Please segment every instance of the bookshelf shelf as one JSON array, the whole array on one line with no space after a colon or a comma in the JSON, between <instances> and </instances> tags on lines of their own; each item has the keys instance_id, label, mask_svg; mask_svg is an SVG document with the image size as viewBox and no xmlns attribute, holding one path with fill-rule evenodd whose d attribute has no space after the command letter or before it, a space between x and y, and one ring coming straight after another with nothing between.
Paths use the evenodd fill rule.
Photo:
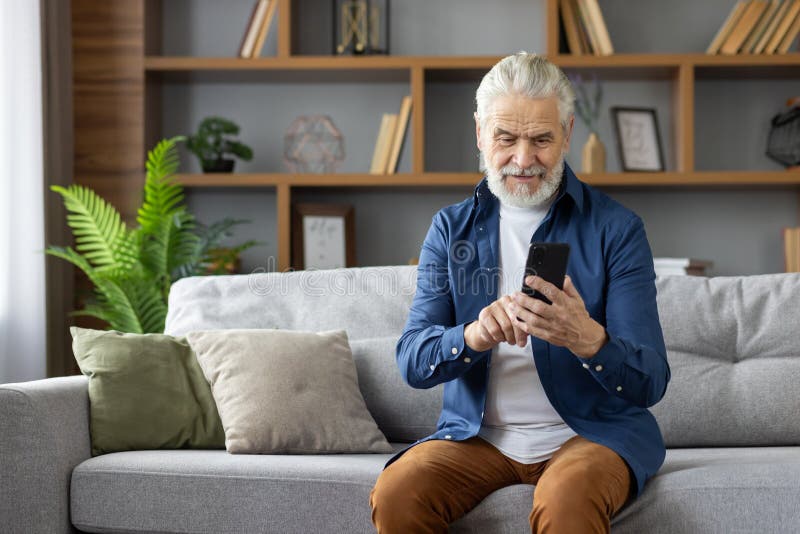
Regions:
<instances>
[{"instance_id":1,"label":"bookshelf shelf","mask_svg":"<svg viewBox=\"0 0 800 534\"><path fill-rule=\"evenodd\" d=\"M345 57L317 56L268 57L253 59L245 59L229 57L150 56L146 56L144 66L146 71L185 71L218 70L364 70L410 69L414 68L433 69L470 69L475 68L488 69L501 58L496 56L455 57L445 56L379 56Z\"/></svg>"},{"instance_id":2,"label":"bookshelf shelf","mask_svg":"<svg viewBox=\"0 0 800 534\"><path fill-rule=\"evenodd\" d=\"M176 177L183 186L197 188L246 187L275 187L281 185L293 188L300 187L418 187L473 186L482 178L480 173L428 173L416 174L410 173L386 175L358 174L327 174L235 173L228 175L206 174L181 174ZM703 171L697 172L623 173L608 173L580 174L583 181L594 186L621 186L644 187L669 186L755 186L800 185L800 171Z\"/></svg>"},{"instance_id":3,"label":"bookshelf shelf","mask_svg":"<svg viewBox=\"0 0 800 534\"><path fill-rule=\"evenodd\" d=\"M328 81L338 79L364 81L389 81L408 80L410 70L423 69L427 81L477 81L500 58L494 56L472 57L425 56L347 57L303 56L244 59L228 57L215 57L147 56L143 65L147 73L165 75L174 79L198 80L209 79L237 80L229 73L265 73L268 80L271 75L286 76L291 80ZM751 55L721 56L698 54L617 54L609 56L577 56L562 54L551 56L552 61L564 69L600 70L605 79L620 80L659 80L676 78L681 67L693 69L698 79L728 78L733 77L750 79L795 78L800 74L800 53L776 55ZM201 76L181 78L180 73L200 74ZM215 74L210 77L201 74Z\"/></svg>"}]
</instances>

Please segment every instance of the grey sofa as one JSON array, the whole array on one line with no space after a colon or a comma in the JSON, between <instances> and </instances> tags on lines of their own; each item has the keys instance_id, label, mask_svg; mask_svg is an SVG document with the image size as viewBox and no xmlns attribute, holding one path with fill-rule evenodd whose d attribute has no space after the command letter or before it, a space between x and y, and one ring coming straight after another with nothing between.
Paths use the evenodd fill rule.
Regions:
<instances>
[{"instance_id":1,"label":"grey sofa","mask_svg":"<svg viewBox=\"0 0 800 534\"><path fill-rule=\"evenodd\" d=\"M736 278L667 277L657 280L659 307L673 375L666 398L654 408L668 446L666 462L640 498L623 509L613 522L614 533L674 533L799 532L800 524L800 275L768 275ZM86 378L68 377L0 386L0 531L13 533L98 532L299 532L371 532L368 493L389 455L250 456L198 450L124 452L90 458ZM359 384L369 408L384 434L399 447L433 431L441 402L441 389L414 390L402 383L394 363L394 345L402 329L414 291L416 270L406 266L186 279L173 285L166 333L181 335L191 330L221 328L347 329L359 373ZM534 486L518 485L495 492L452 527L452 532L525 532Z\"/></svg>"}]
</instances>

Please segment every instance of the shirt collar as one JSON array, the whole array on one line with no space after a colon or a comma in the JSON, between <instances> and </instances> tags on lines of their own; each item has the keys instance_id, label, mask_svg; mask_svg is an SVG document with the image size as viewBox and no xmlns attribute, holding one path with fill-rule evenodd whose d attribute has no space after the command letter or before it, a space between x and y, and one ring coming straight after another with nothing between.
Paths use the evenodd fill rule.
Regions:
<instances>
[{"instance_id":1,"label":"shirt collar","mask_svg":"<svg viewBox=\"0 0 800 534\"><path fill-rule=\"evenodd\" d=\"M564 162L564 171L561 185L554 204L556 204L566 195L571 197L579 212L582 213L584 205L583 200L584 195L583 188L581 183L568 164ZM487 201L490 199L497 200L488 188L487 178L485 176L474 189L473 201L473 207L477 207L478 203L482 201Z\"/></svg>"}]
</instances>

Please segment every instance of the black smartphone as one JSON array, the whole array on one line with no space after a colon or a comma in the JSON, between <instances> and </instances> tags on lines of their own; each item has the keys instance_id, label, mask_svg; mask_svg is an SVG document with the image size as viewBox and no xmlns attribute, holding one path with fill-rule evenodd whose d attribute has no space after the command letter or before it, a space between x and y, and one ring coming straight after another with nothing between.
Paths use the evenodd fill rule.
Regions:
<instances>
[{"instance_id":1,"label":"black smartphone","mask_svg":"<svg viewBox=\"0 0 800 534\"><path fill-rule=\"evenodd\" d=\"M523 280L522 290L525 294L549 304L553 303L542 294L526 285L524 279L529 275L538 276L562 290L566 273L570 248L567 243L554 243L534 242L530 244Z\"/></svg>"}]
</instances>

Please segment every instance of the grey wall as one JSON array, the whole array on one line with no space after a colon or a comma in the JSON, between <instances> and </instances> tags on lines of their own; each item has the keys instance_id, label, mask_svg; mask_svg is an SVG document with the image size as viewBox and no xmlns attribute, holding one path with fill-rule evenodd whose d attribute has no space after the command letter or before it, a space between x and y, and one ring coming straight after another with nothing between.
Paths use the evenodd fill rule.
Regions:
<instances>
[{"instance_id":1,"label":"grey wall","mask_svg":"<svg viewBox=\"0 0 800 534\"><path fill-rule=\"evenodd\" d=\"M340 172L364 172L368 169L382 112L397 112L402 95L408 94L408 80L395 77L378 82L331 78L306 82L295 77L266 79L255 74L234 83L210 79L188 83L173 81L163 84L164 136L190 132L206 114L229 116L241 124L243 138L257 153L253 162L237 164L243 172L282 172L283 134L297 115L329 114L345 138L347 155ZM725 275L777 272L783 269L781 228L799 223L797 188L605 188L604 191L643 216L654 255L689 257L714 261L712 274ZM504 0L492 3L475 0L399 0L392 3L392 53L400 55L501 55L521 50L544 52L543 0ZM696 93L696 167L700 170L773 170L781 168L763 156L769 119L780 110L786 98L800 93L799 79L709 79L701 72ZM401 264L417 256L432 216L439 207L464 199L472 188L407 188L381 189L316 188L294 191L294 200L353 204L355 209L357 258L359 265ZM616 52L704 52L735 0L671 0L668 7L658 0L600 0ZM164 54L227 56L236 54L253 1L172 0L164 3ZM426 98L426 169L432 171L476 171L477 162L472 115L478 75L464 81L428 83ZM201 219L209 222L226 216L247 217L254 223L240 230L233 242L254 238L266 243L243 256L244 270L275 267L268 258L277 254L274 190L222 190L190 191L189 203ZM669 80L604 81L604 109L598 127L607 152L607 169L616 173L620 168L608 107L615 105L654 107L657 111L667 169L674 169L672 88ZM298 1L299 54L327 54L330 49L329 9L317 0ZM577 119L568 161L579 170L580 152L588 134ZM407 137L399 171L410 171L410 141ZM275 54L275 30L273 26L263 55ZM186 172L198 172L197 163L184 157Z\"/></svg>"}]
</instances>

